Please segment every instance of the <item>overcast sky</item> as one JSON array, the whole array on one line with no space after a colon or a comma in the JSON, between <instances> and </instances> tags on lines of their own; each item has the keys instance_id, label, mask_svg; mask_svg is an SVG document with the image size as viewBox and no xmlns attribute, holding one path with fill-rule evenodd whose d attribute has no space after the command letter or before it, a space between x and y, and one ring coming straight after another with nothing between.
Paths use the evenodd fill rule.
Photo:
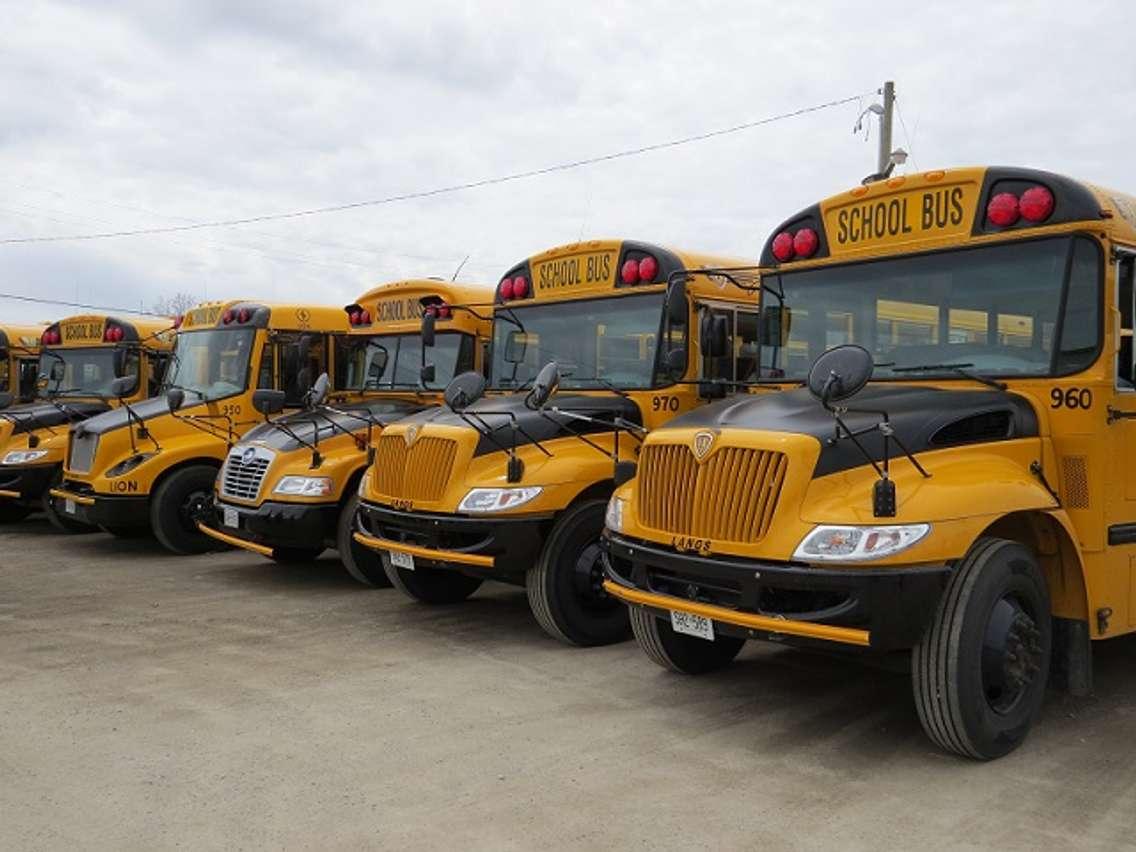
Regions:
<instances>
[{"instance_id":1,"label":"overcast sky","mask_svg":"<svg viewBox=\"0 0 1136 852\"><path fill-rule=\"evenodd\" d=\"M269 214L415 192L644 146L863 93L867 99L720 138L576 170L443 196L285 221L168 235L0 246L0 292L137 308L182 290L203 298L248 297L345 303L373 284L402 277L451 275L468 254L462 278L495 282L510 265L545 248L590 237L625 237L754 258L772 226L798 209L857 183L874 168L876 138L851 133L857 115L885 79L896 80L902 123L896 122L895 144L911 150L908 170L985 163L1041 167L1134 192L1136 180L1136 2L1118 2L885 4L805 2L661 3L577 0L570 3L299 2L220 0L55 3L0 0L0 237L67 235ZM49 321L76 311L0 300L0 318Z\"/></svg>"}]
</instances>

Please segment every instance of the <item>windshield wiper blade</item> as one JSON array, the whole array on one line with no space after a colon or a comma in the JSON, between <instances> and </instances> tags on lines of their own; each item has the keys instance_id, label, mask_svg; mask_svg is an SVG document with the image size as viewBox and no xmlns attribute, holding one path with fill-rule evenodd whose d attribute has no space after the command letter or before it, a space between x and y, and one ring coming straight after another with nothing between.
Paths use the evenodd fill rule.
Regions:
<instances>
[{"instance_id":1,"label":"windshield wiper blade","mask_svg":"<svg viewBox=\"0 0 1136 852\"><path fill-rule=\"evenodd\" d=\"M891 367L892 373L949 371L968 379L998 390L1006 390L1007 384L977 373L971 372L968 368L974 367L974 363L943 363L937 364L915 365L911 366Z\"/></svg>"}]
</instances>

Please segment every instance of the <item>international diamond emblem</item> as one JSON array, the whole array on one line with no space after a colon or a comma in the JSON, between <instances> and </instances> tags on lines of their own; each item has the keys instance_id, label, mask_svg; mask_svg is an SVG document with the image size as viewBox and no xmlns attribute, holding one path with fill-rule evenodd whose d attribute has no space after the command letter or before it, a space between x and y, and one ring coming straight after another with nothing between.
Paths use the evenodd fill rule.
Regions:
<instances>
[{"instance_id":1,"label":"international diamond emblem","mask_svg":"<svg viewBox=\"0 0 1136 852\"><path fill-rule=\"evenodd\" d=\"M409 425L404 433L404 439L407 446L411 446L416 439L420 428L416 425Z\"/></svg>"},{"instance_id":2,"label":"international diamond emblem","mask_svg":"<svg viewBox=\"0 0 1136 852\"><path fill-rule=\"evenodd\" d=\"M693 451L696 461L702 461L710 451L714 443L716 437L714 433L709 431L702 431L695 434L693 441Z\"/></svg>"}]
</instances>

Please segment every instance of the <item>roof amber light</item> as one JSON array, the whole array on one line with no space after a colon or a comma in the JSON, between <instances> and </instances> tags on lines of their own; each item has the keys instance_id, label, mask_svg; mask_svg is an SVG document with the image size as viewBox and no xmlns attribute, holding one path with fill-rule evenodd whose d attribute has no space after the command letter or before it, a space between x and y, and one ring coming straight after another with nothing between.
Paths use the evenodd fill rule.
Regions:
<instances>
[{"instance_id":1,"label":"roof amber light","mask_svg":"<svg viewBox=\"0 0 1136 852\"><path fill-rule=\"evenodd\" d=\"M637 277L639 281L646 282L653 282L658 272L659 266L657 260L652 256L648 255L640 260L637 265Z\"/></svg>"},{"instance_id":2,"label":"roof amber light","mask_svg":"<svg viewBox=\"0 0 1136 852\"><path fill-rule=\"evenodd\" d=\"M794 238L792 234L787 231L783 231L776 236L773 240L771 249L772 253L777 260L783 262L792 260L795 255Z\"/></svg>"},{"instance_id":3,"label":"roof amber light","mask_svg":"<svg viewBox=\"0 0 1136 852\"><path fill-rule=\"evenodd\" d=\"M1035 186L1025 191L1020 198L1019 207L1022 218L1030 222L1039 223L1047 220L1054 210L1055 200L1051 192L1043 186Z\"/></svg>"},{"instance_id":4,"label":"roof amber light","mask_svg":"<svg viewBox=\"0 0 1136 852\"><path fill-rule=\"evenodd\" d=\"M1021 213L1018 198L1010 192L1004 192L996 195L989 202L987 209L987 218L993 224L999 227L1010 227L1018 221Z\"/></svg>"},{"instance_id":5,"label":"roof amber light","mask_svg":"<svg viewBox=\"0 0 1136 852\"><path fill-rule=\"evenodd\" d=\"M819 245L819 238L815 230L806 227L797 231L793 237L792 245L796 256L803 259L810 257L816 252Z\"/></svg>"},{"instance_id":6,"label":"roof amber light","mask_svg":"<svg viewBox=\"0 0 1136 852\"><path fill-rule=\"evenodd\" d=\"M628 284L636 283L640 280L639 263L633 259L627 259L621 267L621 278L623 283Z\"/></svg>"}]
</instances>

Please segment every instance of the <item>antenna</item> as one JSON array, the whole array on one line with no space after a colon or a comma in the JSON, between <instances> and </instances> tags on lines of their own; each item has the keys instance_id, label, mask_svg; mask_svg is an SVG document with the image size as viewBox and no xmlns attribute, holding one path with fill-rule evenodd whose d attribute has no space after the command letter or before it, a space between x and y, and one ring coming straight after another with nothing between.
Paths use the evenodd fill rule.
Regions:
<instances>
[{"instance_id":1,"label":"antenna","mask_svg":"<svg viewBox=\"0 0 1136 852\"><path fill-rule=\"evenodd\" d=\"M469 259L471 255L467 254L463 260L458 266L454 273L451 279L451 283L455 281L461 270Z\"/></svg>"}]
</instances>

